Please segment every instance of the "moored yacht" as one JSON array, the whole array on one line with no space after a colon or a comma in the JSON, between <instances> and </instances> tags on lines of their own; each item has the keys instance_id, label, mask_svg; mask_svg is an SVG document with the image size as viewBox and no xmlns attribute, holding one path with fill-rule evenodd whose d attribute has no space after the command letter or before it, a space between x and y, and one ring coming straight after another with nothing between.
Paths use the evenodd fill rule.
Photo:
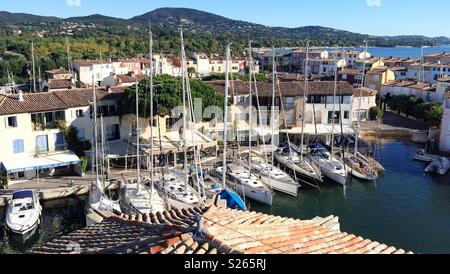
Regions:
<instances>
[{"instance_id":1,"label":"moored yacht","mask_svg":"<svg viewBox=\"0 0 450 274\"><path fill-rule=\"evenodd\" d=\"M253 200L268 205L272 205L273 199L273 192L257 177L253 174L246 168L239 164L232 163L227 165L226 178L227 176L227 182L226 182L229 186L240 194L251 200ZM214 169L222 177L224 169L222 165Z\"/></svg>"},{"instance_id":2,"label":"moored yacht","mask_svg":"<svg viewBox=\"0 0 450 274\"><path fill-rule=\"evenodd\" d=\"M311 144L310 149L311 157L314 163L319 166L323 174L330 179L342 185L346 184L348 176L348 172L342 160L335 155L332 156L331 153L326 150L326 148L319 144Z\"/></svg>"},{"instance_id":3,"label":"moored yacht","mask_svg":"<svg viewBox=\"0 0 450 274\"><path fill-rule=\"evenodd\" d=\"M12 232L17 234L24 235L32 231L39 225L41 216L42 208L40 204L39 199L37 199L33 190L21 190L13 193L12 199L9 203L8 206L6 219L6 223L8 227Z\"/></svg>"}]
</instances>

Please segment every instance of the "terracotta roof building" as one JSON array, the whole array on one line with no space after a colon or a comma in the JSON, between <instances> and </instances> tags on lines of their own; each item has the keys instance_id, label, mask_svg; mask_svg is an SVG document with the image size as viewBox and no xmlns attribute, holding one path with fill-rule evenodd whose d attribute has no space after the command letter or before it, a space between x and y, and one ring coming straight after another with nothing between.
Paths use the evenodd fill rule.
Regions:
<instances>
[{"instance_id":1,"label":"terracotta roof building","mask_svg":"<svg viewBox=\"0 0 450 274\"><path fill-rule=\"evenodd\" d=\"M310 81L308 84L308 95L324 95L332 96L334 91L334 81ZM283 96L303 96L305 87L303 82L279 82L279 88ZM234 91L236 95L245 95L249 93L249 83L238 80L234 80L231 86L234 87ZM261 97L272 97L272 83L267 83L257 82L258 95ZM337 95L345 95L349 96L353 95L353 88L348 82L339 82ZM224 93L225 89L225 81L220 80L218 81L214 81L206 82L207 85L215 89L217 92Z\"/></svg>"},{"instance_id":2,"label":"terracotta roof building","mask_svg":"<svg viewBox=\"0 0 450 274\"><path fill-rule=\"evenodd\" d=\"M403 250L340 231L337 218L333 216L305 221L253 212L244 212L210 206L205 208L192 208L161 213L135 216L117 215L110 213L98 213L103 220L93 226L87 227L33 249L30 253L39 254L64 254L68 253L85 254L130 254L134 253L143 254L342 254L346 253L357 254L403 254L408 253Z\"/></svg>"}]
</instances>

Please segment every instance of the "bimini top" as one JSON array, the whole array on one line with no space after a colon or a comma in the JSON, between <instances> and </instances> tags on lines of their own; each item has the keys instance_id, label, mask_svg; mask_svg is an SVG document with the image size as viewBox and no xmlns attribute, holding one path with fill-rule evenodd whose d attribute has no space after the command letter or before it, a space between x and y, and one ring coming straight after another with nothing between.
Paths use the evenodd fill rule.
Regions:
<instances>
[{"instance_id":1,"label":"bimini top","mask_svg":"<svg viewBox=\"0 0 450 274\"><path fill-rule=\"evenodd\" d=\"M18 191L13 193L13 200L17 199L32 198L33 198L33 191L31 190L21 190L23 191Z\"/></svg>"}]
</instances>

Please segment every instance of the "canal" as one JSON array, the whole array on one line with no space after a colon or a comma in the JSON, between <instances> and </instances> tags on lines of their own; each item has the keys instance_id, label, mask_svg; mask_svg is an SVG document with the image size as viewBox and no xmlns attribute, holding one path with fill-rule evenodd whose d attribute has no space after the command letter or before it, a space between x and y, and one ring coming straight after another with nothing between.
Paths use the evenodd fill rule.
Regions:
<instances>
[{"instance_id":1,"label":"canal","mask_svg":"<svg viewBox=\"0 0 450 274\"><path fill-rule=\"evenodd\" d=\"M418 147L417 145L407 141L381 139L371 143L376 147L376 158L386 167L386 174L378 179L376 183L363 182L353 179L345 188L334 184L327 184L319 191L311 189L300 190L296 200L278 193L274 199L274 203L271 208L259 205L253 205L252 210L301 219L309 219L319 216L325 217L331 215L339 216L341 230L417 253L450 253L450 174L444 177L434 177L424 174L425 163L413 161L412 159Z\"/></svg>"},{"instance_id":2,"label":"canal","mask_svg":"<svg viewBox=\"0 0 450 274\"><path fill-rule=\"evenodd\" d=\"M275 196L273 207L268 207L253 204L251 210L294 218L309 219L319 216L325 217L331 215L340 216L341 230L418 253L450 253L450 175L443 177L432 177L423 173L426 164L411 160L419 146L408 141L390 140L380 139L372 143L376 148L376 157L386 168L386 174L378 179L376 183L366 183L353 179L345 188L334 184L327 184L323 186L320 192L313 189L301 189L297 199L279 194ZM61 201L43 202L43 221L38 232L27 239L10 236L4 224L4 209L0 209L0 253L23 253L35 246L83 227L85 222L84 210L85 198L72 198Z\"/></svg>"}]
</instances>

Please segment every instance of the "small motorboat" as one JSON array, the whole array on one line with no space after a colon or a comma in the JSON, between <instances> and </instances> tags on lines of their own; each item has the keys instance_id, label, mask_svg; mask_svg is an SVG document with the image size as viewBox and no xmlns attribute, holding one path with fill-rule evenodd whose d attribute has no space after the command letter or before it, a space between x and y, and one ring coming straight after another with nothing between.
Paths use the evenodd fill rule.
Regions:
<instances>
[{"instance_id":1,"label":"small motorboat","mask_svg":"<svg viewBox=\"0 0 450 274\"><path fill-rule=\"evenodd\" d=\"M441 175L446 175L450 168L450 160L444 157L442 157L437 160L433 161L430 165L426 167L425 172L430 173L435 173Z\"/></svg>"},{"instance_id":2,"label":"small motorboat","mask_svg":"<svg viewBox=\"0 0 450 274\"><path fill-rule=\"evenodd\" d=\"M39 199L37 199L33 190L21 190L13 193L12 199L9 203L7 212L6 223L8 227L12 232L17 234L24 235L34 230L40 223L40 219L42 212L42 207L40 204Z\"/></svg>"}]
</instances>

